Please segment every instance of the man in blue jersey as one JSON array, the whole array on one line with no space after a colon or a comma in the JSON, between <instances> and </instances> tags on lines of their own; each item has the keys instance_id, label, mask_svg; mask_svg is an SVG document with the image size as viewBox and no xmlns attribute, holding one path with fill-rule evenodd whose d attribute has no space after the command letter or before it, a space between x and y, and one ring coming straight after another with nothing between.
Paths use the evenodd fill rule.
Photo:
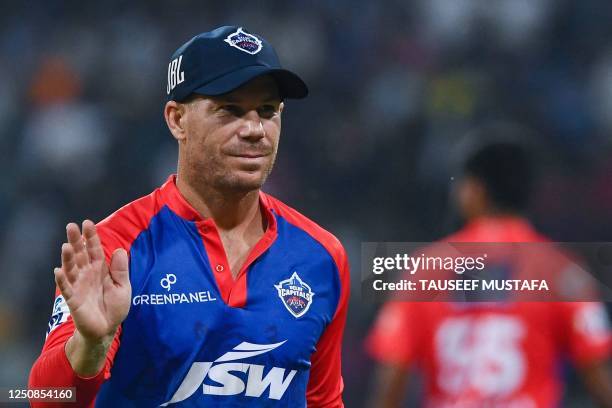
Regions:
<instances>
[{"instance_id":1,"label":"man in blue jersey","mask_svg":"<svg viewBox=\"0 0 612 408\"><path fill-rule=\"evenodd\" d=\"M30 374L30 387L76 387L77 406L312 406L341 407L343 386L340 367L341 342L347 310L349 275L346 253L336 238L307 218L260 190L273 166L278 147L284 98L305 98L308 88L296 74L282 68L270 43L242 28L225 26L196 36L179 48L169 60L167 88L168 98L164 111L166 122L179 147L178 172L152 193L126 205L96 225L90 221L67 225L67 242L62 247L62 266L55 269L56 297L45 345Z\"/></svg>"}]
</instances>

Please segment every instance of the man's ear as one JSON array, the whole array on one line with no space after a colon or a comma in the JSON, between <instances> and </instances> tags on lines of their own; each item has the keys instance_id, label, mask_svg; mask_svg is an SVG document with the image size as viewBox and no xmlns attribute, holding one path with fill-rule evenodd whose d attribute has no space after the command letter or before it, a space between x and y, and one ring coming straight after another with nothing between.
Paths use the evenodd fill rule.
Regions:
<instances>
[{"instance_id":1,"label":"man's ear","mask_svg":"<svg viewBox=\"0 0 612 408\"><path fill-rule=\"evenodd\" d=\"M459 182L456 187L455 194L455 199L461 214L464 218L468 220L484 214L488 208L488 196L483 182L476 178L471 176L464 176Z\"/></svg>"},{"instance_id":2,"label":"man's ear","mask_svg":"<svg viewBox=\"0 0 612 408\"><path fill-rule=\"evenodd\" d=\"M164 116L168 127L174 138L179 142L185 140L186 136L185 123L185 117L187 108L185 104L179 103L175 101L168 101L165 106L164 111Z\"/></svg>"},{"instance_id":3,"label":"man's ear","mask_svg":"<svg viewBox=\"0 0 612 408\"><path fill-rule=\"evenodd\" d=\"M279 113L283 113L282 112L284 108L284 106L285 106L283 101L281 101L279 105Z\"/></svg>"}]
</instances>

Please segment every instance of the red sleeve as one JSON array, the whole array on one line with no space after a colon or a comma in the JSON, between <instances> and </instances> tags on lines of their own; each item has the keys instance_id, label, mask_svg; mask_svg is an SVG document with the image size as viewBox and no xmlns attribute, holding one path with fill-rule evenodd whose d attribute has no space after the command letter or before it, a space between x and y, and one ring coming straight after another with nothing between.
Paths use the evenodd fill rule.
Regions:
<instances>
[{"instance_id":1,"label":"red sleeve","mask_svg":"<svg viewBox=\"0 0 612 408\"><path fill-rule=\"evenodd\" d=\"M365 345L367 351L370 356L379 362L403 366L407 367L417 358L418 352L419 340L418 336L422 331L419 325L422 325L423 319L417 303L390 301L383 306L377 318L373 327L366 340Z\"/></svg>"},{"instance_id":2,"label":"red sleeve","mask_svg":"<svg viewBox=\"0 0 612 408\"><path fill-rule=\"evenodd\" d=\"M109 349L104 367L96 376L86 378L78 376L71 367L65 352L65 345L74 332L75 328L67 306L57 287L51 322L49 324L49 332L40 355L31 369L28 385L29 388L56 387L75 387L77 402L59 403L30 402L32 407L93 407L98 390L104 381L110 377L110 372L114 358L119 347L119 338L121 331L120 327ZM108 263L114 249L122 247L129 251L129 246L103 225L98 227L98 231Z\"/></svg>"},{"instance_id":3,"label":"red sleeve","mask_svg":"<svg viewBox=\"0 0 612 408\"><path fill-rule=\"evenodd\" d=\"M338 257L334 256L340 276L340 295L338 305L332 321L327 327L318 342L316 349L311 358L311 365L310 376L306 392L307 406L310 408L314 407L337 408L343 407L342 394L344 386L341 371L341 347L347 312L350 289L350 273L346 254L337 242L340 251Z\"/></svg>"},{"instance_id":4,"label":"red sleeve","mask_svg":"<svg viewBox=\"0 0 612 408\"><path fill-rule=\"evenodd\" d=\"M31 407L92 407L97 393L103 381L109 378L112 362L119 346L120 327L107 354L105 366L96 376L86 378L78 376L71 367L64 349L67 342L74 332L74 325L70 316L68 320L52 331L45 342L41 354L34 364L30 374L28 388L57 387L75 387L77 403L52 403L32 402Z\"/></svg>"},{"instance_id":5,"label":"red sleeve","mask_svg":"<svg viewBox=\"0 0 612 408\"><path fill-rule=\"evenodd\" d=\"M610 356L612 341L607 314L603 304L596 302L565 302L557 304L560 309L561 315L560 320L564 326L563 331L566 335L566 348L572 361L578 366L583 366L594 362L607 360Z\"/></svg>"}]
</instances>

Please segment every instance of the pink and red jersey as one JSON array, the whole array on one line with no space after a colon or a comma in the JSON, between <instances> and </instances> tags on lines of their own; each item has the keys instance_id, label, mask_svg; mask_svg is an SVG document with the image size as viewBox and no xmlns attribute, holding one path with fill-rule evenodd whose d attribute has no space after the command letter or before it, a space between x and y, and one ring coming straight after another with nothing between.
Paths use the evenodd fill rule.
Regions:
<instances>
[{"instance_id":1,"label":"pink and red jersey","mask_svg":"<svg viewBox=\"0 0 612 408\"><path fill-rule=\"evenodd\" d=\"M383 363L408 367L417 366L424 375L426 385L424 406L432 408L466 408L487 406L501 408L553 407L559 404L562 394L560 360L566 355L578 366L609 358L611 344L604 305L594 302L505 302L501 303L401 302L392 301L384 305L366 342L367 351L376 360ZM546 241L523 218L481 218L443 241L451 242L539 242Z\"/></svg>"}]
</instances>

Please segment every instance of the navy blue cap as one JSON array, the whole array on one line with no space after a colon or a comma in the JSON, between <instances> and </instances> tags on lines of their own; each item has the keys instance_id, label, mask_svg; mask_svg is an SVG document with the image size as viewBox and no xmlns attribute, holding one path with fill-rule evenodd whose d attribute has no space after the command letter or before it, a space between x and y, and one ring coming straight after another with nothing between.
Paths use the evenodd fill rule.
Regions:
<instances>
[{"instance_id":1,"label":"navy blue cap","mask_svg":"<svg viewBox=\"0 0 612 408\"><path fill-rule=\"evenodd\" d=\"M221 95L232 91L254 78L264 75L270 75L275 79L281 98L305 98L308 93L308 88L302 79L294 73L281 67L277 54L269 43L261 37L249 33L241 27L231 26L224 26L209 32L202 33L194 37L174 52L168 67L167 90L168 100L182 101L193 93L210 96Z\"/></svg>"}]
</instances>

